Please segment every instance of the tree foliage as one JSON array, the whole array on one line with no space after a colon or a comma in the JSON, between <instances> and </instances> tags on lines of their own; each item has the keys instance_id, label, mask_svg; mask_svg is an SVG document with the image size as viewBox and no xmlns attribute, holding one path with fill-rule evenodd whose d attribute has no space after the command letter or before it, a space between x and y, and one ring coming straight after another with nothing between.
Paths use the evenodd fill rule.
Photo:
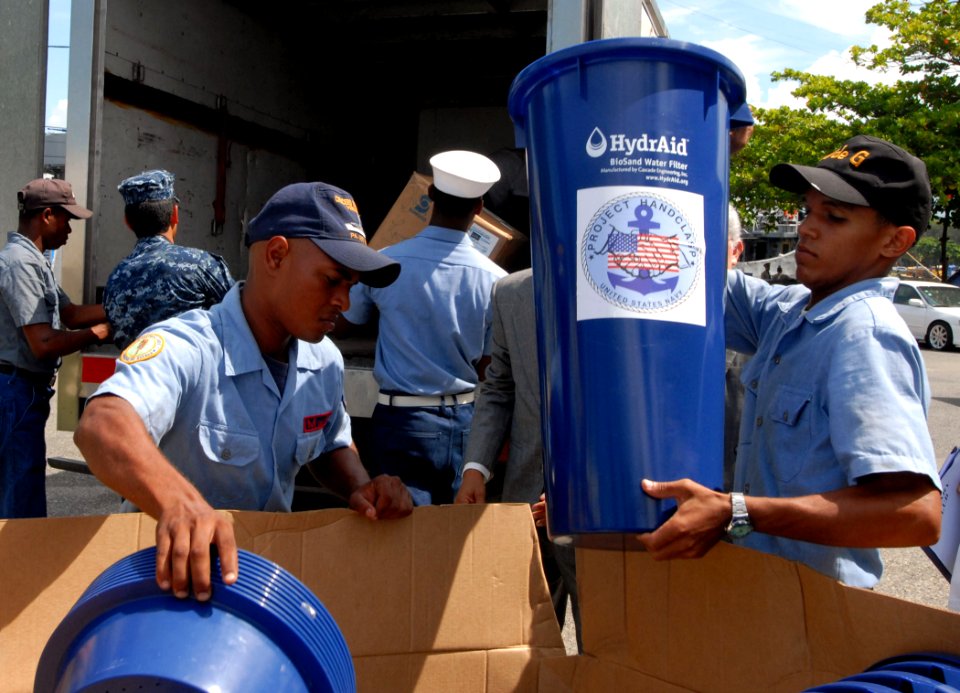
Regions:
<instances>
[{"instance_id":1,"label":"tree foliage","mask_svg":"<svg viewBox=\"0 0 960 693\"><path fill-rule=\"evenodd\" d=\"M920 239L914 247L910 249L910 255L921 263L927 266L932 266L939 265L941 261L941 244L939 239L929 236ZM952 240L947 242L947 260L948 264L955 265L960 264L960 245Z\"/></svg>"},{"instance_id":2,"label":"tree foliage","mask_svg":"<svg viewBox=\"0 0 960 693\"><path fill-rule=\"evenodd\" d=\"M792 94L806 100L807 110L780 108L775 110L755 109L757 127L748 147L739 154L732 164L731 197L747 219L761 210L773 207L788 208L795 203L791 196L768 185L766 176L773 165L783 161L813 164L853 134L869 134L893 141L926 161L934 196L934 209L942 224L944 212L954 226L960 225L960 201L956 192L960 181L960 0L929 0L921 4L900 0L883 0L866 12L867 23L888 27L892 34L892 43L883 49L875 45L854 47L851 52L856 64L878 71L898 70L902 77L892 85L845 80L788 69L772 74L774 80L795 80L800 84Z\"/></svg>"}]
</instances>

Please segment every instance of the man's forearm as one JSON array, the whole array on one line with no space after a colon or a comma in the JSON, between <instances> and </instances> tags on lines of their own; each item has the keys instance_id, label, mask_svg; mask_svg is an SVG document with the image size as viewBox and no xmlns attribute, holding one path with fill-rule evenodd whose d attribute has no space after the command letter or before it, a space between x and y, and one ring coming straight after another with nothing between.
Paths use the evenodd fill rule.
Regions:
<instances>
[{"instance_id":1,"label":"man's forearm","mask_svg":"<svg viewBox=\"0 0 960 693\"><path fill-rule=\"evenodd\" d=\"M154 442L139 416L130 404L120 397L105 395L89 401L74 433L74 440L95 476L107 486L151 516L158 518L164 509L176 504L191 504L204 502L201 494L163 455Z\"/></svg>"},{"instance_id":2,"label":"man's forearm","mask_svg":"<svg viewBox=\"0 0 960 693\"><path fill-rule=\"evenodd\" d=\"M105 323L76 330L63 330L53 329L48 322L43 324L25 325L22 329L33 354L39 359L45 360L59 358L75 352L87 346L99 343L110 334Z\"/></svg>"},{"instance_id":3,"label":"man's forearm","mask_svg":"<svg viewBox=\"0 0 960 693\"><path fill-rule=\"evenodd\" d=\"M918 474L902 473L875 474L872 479L850 487L815 495L792 498L753 498L746 496L748 511L755 529L768 534L826 545L862 548L924 546L935 542L939 534L941 497L928 478Z\"/></svg>"},{"instance_id":4,"label":"man's forearm","mask_svg":"<svg viewBox=\"0 0 960 693\"><path fill-rule=\"evenodd\" d=\"M107 318L104 310L102 304L84 304L80 305L70 304L61 308L60 315L62 321L64 325L71 329L78 329L86 327L90 327L98 323L106 322Z\"/></svg>"},{"instance_id":5,"label":"man's forearm","mask_svg":"<svg viewBox=\"0 0 960 693\"><path fill-rule=\"evenodd\" d=\"M348 446L336 449L310 464L310 470L314 477L335 494L347 500L353 492L370 481L370 476L361 461L356 446L352 443Z\"/></svg>"}]
</instances>

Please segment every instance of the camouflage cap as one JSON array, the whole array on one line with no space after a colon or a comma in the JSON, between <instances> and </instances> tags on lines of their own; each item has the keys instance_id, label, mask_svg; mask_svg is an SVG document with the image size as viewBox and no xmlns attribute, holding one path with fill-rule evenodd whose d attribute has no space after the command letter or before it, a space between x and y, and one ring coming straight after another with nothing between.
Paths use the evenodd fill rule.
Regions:
<instances>
[{"instance_id":1,"label":"camouflage cap","mask_svg":"<svg viewBox=\"0 0 960 693\"><path fill-rule=\"evenodd\" d=\"M151 201L161 201L174 198L174 174L164 170L150 170L124 180L118 185L118 190L123 197L126 206Z\"/></svg>"}]
</instances>

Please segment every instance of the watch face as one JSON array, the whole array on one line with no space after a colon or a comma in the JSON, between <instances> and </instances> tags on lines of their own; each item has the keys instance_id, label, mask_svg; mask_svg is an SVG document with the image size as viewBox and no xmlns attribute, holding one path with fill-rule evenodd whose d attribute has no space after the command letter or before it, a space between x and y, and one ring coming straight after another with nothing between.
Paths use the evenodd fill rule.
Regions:
<instances>
[{"instance_id":1,"label":"watch face","mask_svg":"<svg viewBox=\"0 0 960 693\"><path fill-rule=\"evenodd\" d=\"M748 522L743 522L739 524L734 524L726 531L729 535L735 538L743 538L753 531L752 525Z\"/></svg>"}]
</instances>

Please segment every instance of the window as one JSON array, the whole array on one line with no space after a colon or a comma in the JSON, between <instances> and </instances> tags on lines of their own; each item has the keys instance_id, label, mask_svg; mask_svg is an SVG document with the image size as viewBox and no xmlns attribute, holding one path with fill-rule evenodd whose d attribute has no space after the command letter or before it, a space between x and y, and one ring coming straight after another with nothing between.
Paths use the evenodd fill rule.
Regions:
<instances>
[{"instance_id":1,"label":"window","mask_svg":"<svg viewBox=\"0 0 960 693\"><path fill-rule=\"evenodd\" d=\"M895 304L907 304L911 298L920 298L915 288L909 285L901 284L896 291L893 300Z\"/></svg>"}]
</instances>

